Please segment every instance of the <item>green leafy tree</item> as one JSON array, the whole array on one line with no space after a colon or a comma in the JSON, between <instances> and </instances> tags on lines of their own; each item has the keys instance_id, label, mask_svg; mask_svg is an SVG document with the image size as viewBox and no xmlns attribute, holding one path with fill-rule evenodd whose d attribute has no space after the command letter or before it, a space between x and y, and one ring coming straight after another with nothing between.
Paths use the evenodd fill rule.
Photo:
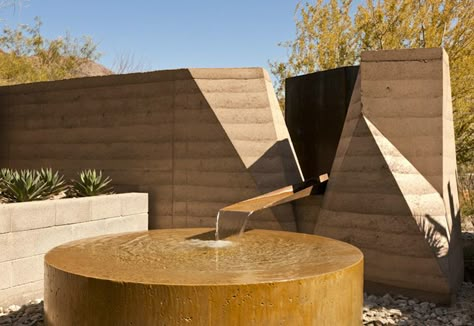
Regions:
<instances>
[{"instance_id":1,"label":"green leafy tree","mask_svg":"<svg viewBox=\"0 0 474 326\"><path fill-rule=\"evenodd\" d=\"M314 5L298 3L296 10L299 14L300 19L296 21L296 40L285 42L280 44L289 50L288 60L284 62L270 62L271 71L277 79L275 87L281 105L284 101L284 80L289 77L337 67L347 65L353 65L358 55L354 27L349 13L351 1L344 1L340 3L336 0L332 0L326 3L322 0L317 0Z\"/></svg>"},{"instance_id":2,"label":"green leafy tree","mask_svg":"<svg viewBox=\"0 0 474 326\"><path fill-rule=\"evenodd\" d=\"M96 46L90 38L86 37L80 38L72 38L68 33L63 37L51 40L45 39L41 34L40 28L42 24L39 18L36 18L34 26L20 25L15 29L5 27L0 37L0 84L14 84L39 81L55 80L69 78L77 76L80 72L82 66L92 60L96 60L100 57Z\"/></svg>"},{"instance_id":3,"label":"green leafy tree","mask_svg":"<svg viewBox=\"0 0 474 326\"><path fill-rule=\"evenodd\" d=\"M450 58L450 66L456 140L457 159L460 164L472 165L474 160L474 6L471 0L366 0L365 4L358 6L354 14L350 15L352 5L350 0L318 0L313 4L297 4L296 35L295 40L280 44L289 50L288 59L283 62L270 62L270 68L276 80L275 87L281 104L284 104L284 81L287 77L358 63L361 51L366 50L414 48L444 47Z\"/></svg>"}]
</instances>

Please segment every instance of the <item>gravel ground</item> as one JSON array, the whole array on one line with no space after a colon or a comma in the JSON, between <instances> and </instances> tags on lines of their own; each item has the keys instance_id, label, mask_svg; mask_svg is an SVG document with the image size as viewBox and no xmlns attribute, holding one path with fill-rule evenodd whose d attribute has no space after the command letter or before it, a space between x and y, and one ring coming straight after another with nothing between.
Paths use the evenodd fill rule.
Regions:
<instances>
[{"instance_id":1,"label":"gravel ground","mask_svg":"<svg viewBox=\"0 0 474 326\"><path fill-rule=\"evenodd\" d=\"M40 298L36 300L32 301L27 304L22 306L12 305L6 308L0 307L0 325L3 326L11 325L20 326L43 326L43 302Z\"/></svg>"},{"instance_id":2,"label":"gravel ground","mask_svg":"<svg viewBox=\"0 0 474 326\"><path fill-rule=\"evenodd\" d=\"M364 294L363 324L372 326L387 325L453 326L474 326L474 284L464 282L458 294L456 304L451 307L438 306L433 303L425 302L401 296L392 296L388 294L382 297ZM21 326L43 326L43 302L39 299L22 306L11 306L7 308L0 308L0 326L12 325Z\"/></svg>"},{"instance_id":3,"label":"gravel ground","mask_svg":"<svg viewBox=\"0 0 474 326\"><path fill-rule=\"evenodd\" d=\"M474 325L474 284L470 283L464 282L458 294L456 303L452 307L438 306L433 303L425 302L401 296L393 296L387 295L380 297L369 295L364 295L363 321L365 325L371 325L375 326L382 325L389 325L452 326L465 326Z\"/></svg>"}]
</instances>

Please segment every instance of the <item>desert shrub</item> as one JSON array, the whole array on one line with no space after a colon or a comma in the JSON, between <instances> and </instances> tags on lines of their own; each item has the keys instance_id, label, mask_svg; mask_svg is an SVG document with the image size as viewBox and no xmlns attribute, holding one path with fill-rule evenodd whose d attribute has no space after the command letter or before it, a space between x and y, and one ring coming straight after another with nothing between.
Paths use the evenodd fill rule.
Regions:
<instances>
[{"instance_id":1,"label":"desert shrub","mask_svg":"<svg viewBox=\"0 0 474 326\"><path fill-rule=\"evenodd\" d=\"M7 184L12 180L13 176L13 172L11 169L3 168L1 169L0 170L0 203L8 201L3 195L4 191L5 192Z\"/></svg>"},{"instance_id":2,"label":"desert shrub","mask_svg":"<svg viewBox=\"0 0 474 326\"><path fill-rule=\"evenodd\" d=\"M2 168L1 170L0 168L0 192L2 192L5 190L6 184L12 180L13 176L13 171L10 169L6 168Z\"/></svg>"},{"instance_id":3,"label":"desert shrub","mask_svg":"<svg viewBox=\"0 0 474 326\"><path fill-rule=\"evenodd\" d=\"M80 197L100 195L113 193L113 188L110 184L112 180L110 177L103 177L102 171L90 170L80 171L78 180L71 180L70 185L65 181L64 176L55 171L50 168L43 168L40 170L18 170L2 168L0 171L0 202L20 202L58 198L67 197Z\"/></svg>"},{"instance_id":4,"label":"desert shrub","mask_svg":"<svg viewBox=\"0 0 474 326\"><path fill-rule=\"evenodd\" d=\"M11 178L12 179L5 183L5 188L2 194L4 198L11 202L19 202L39 200L45 199L45 191L47 187L46 183L42 180L38 171L32 170L22 170L18 171L12 171Z\"/></svg>"},{"instance_id":5,"label":"desert shrub","mask_svg":"<svg viewBox=\"0 0 474 326\"><path fill-rule=\"evenodd\" d=\"M469 168L465 167L459 169L458 181L461 212L462 217L466 218L470 217L474 215L474 168L472 167Z\"/></svg>"},{"instance_id":6,"label":"desert shrub","mask_svg":"<svg viewBox=\"0 0 474 326\"><path fill-rule=\"evenodd\" d=\"M90 170L84 170L79 173L79 179L75 180L72 180L72 187L71 191L74 196L80 197L100 195L105 194L109 194L113 192L113 188L114 187L110 186L111 181L110 177L102 177L102 171Z\"/></svg>"},{"instance_id":7,"label":"desert shrub","mask_svg":"<svg viewBox=\"0 0 474 326\"><path fill-rule=\"evenodd\" d=\"M41 181L45 182L45 188L43 192L44 197L48 197L52 198L57 197L64 197L66 192L69 187L66 183L63 175L60 175L58 171L53 171L50 167L45 169L41 169L38 173Z\"/></svg>"}]
</instances>

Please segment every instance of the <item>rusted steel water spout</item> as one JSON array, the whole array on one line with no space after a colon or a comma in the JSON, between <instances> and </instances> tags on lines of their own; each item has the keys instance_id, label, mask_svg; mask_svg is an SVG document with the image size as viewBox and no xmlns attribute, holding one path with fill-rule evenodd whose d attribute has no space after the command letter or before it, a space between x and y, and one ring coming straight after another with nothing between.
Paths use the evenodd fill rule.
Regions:
<instances>
[{"instance_id":1,"label":"rusted steel water spout","mask_svg":"<svg viewBox=\"0 0 474 326\"><path fill-rule=\"evenodd\" d=\"M249 218L254 212L286 203L312 195L320 194L324 193L328 179L328 174L323 174L317 179L309 179L301 183L284 187L265 194L230 205L223 208L218 212L216 224L216 239L222 238L228 236L244 231Z\"/></svg>"}]
</instances>

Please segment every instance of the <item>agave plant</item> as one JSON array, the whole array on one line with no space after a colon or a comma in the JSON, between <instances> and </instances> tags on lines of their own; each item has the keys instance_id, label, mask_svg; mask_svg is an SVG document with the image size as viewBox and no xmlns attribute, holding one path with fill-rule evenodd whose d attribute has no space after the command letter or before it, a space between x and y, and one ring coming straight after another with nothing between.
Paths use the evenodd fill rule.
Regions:
<instances>
[{"instance_id":1,"label":"agave plant","mask_svg":"<svg viewBox=\"0 0 474 326\"><path fill-rule=\"evenodd\" d=\"M6 189L7 184L12 180L13 176L13 172L11 169L3 168L1 169L0 170L0 202L5 202L9 200L3 196Z\"/></svg>"},{"instance_id":2,"label":"agave plant","mask_svg":"<svg viewBox=\"0 0 474 326\"><path fill-rule=\"evenodd\" d=\"M3 196L8 200L14 202L22 202L27 201L40 200L45 199L44 192L47 186L45 182L41 180L40 176L38 172L33 170L21 170L19 171L12 171L11 178L8 182L5 183L5 189L3 192Z\"/></svg>"},{"instance_id":3,"label":"agave plant","mask_svg":"<svg viewBox=\"0 0 474 326\"><path fill-rule=\"evenodd\" d=\"M3 192L5 188L7 183L8 183L12 180L13 176L13 171L10 169L6 168L2 168L1 170L0 168L0 191Z\"/></svg>"},{"instance_id":4,"label":"agave plant","mask_svg":"<svg viewBox=\"0 0 474 326\"><path fill-rule=\"evenodd\" d=\"M103 178L102 171L97 172L96 170L84 170L79 173L79 180L72 180L73 187L72 191L74 195L81 197L108 194L113 192L113 187L109 185L112 180L108 177Z\"/></svg>"},{"instance_id":5,"label":"agave plant","mask_svg":"<svg viewBox=\"0 0 474 326\"><path fill-rule=\"evenodd\" d=\"M50 167L46 169L41 169L38 173L40 178L46 185L43 193L44 197L55 197L63 195L67 190L70 187L65 183L64 178L58 171L54 172Z\"/></svg>"}]
</instances>

